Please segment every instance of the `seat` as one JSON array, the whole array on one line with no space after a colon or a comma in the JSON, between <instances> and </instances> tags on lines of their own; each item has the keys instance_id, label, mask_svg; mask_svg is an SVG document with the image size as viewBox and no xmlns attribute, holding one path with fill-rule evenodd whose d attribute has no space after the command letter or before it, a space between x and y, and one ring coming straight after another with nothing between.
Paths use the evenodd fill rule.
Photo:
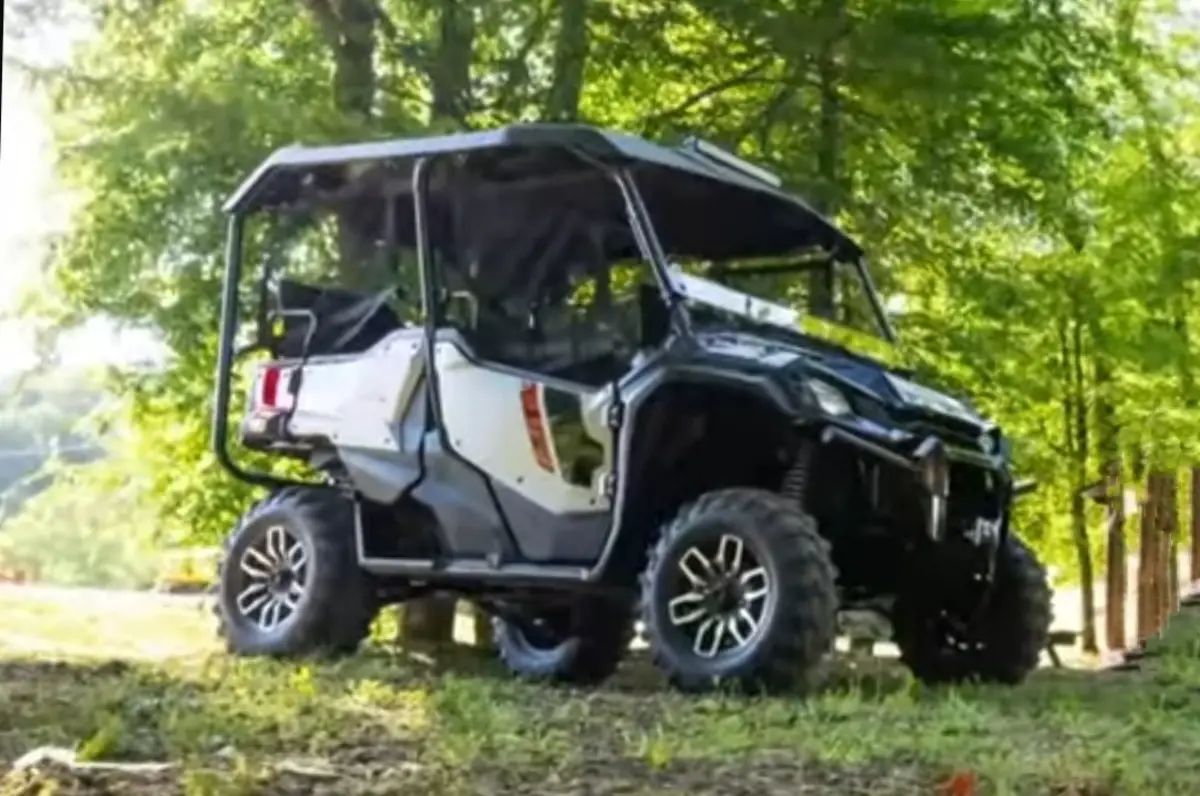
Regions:
<instances>
[{"instance_id":1,"label":"seat","mask_svg":"<svg viewBox=\"0 0 1200 796\"><path fill-rule=\"evenodd\" d=\"M372 294L339 288L315 286L282 278L275 286L276 317L282 319L282 331L272 342L272 356L276 358L296 358L361 353L404 325L388 303L396 293L394 287Z\"/></svg>"}]
</instances>

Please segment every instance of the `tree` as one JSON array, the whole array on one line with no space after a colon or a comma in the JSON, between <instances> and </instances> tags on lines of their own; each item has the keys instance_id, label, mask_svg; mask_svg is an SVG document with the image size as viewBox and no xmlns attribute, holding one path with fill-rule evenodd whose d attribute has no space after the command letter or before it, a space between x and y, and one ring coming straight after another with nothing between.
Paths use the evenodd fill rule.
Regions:
<instances>
[{"instance_id":1,"label":"tree","mask_svg":"<svg viewBox=\"0 0 1200 796\"><path fill-rule=\"evenodd\" d=\"M1190 434L1197 420L1188 389L1196 288L1186 276L1196 252L1195 111L1166 81L1180 74L1178 48L1154 38L1156 19L1134 2L1035 0L862 3L846 0L753 4L643 0L507 0L488 4L467 0L306 0L300 6L245 0L199 6L179 0L123 5L90 1L98 34L64 66L41 74L53 97L62 174L81 195L80 209L50 264L44 312L62 324L99 313L157 327L175 355L164 373L121 380L115 387L136 410L133 439L147 451L147 496L170 526L188 522L196 539L217 539L248 492L222 474L206 448L222 231L218 203L269 150L295 141L322 142L484 126L519 119L580 119L662 137L693 129L771 167L864 240L885 293L904 298L904 355L923 375L976 398L1016 442L1018 463L1046 487L1018 509L1021 526L1046 555L1086 575L1094 557L1081 490L1096 467L1111 467L1114 451L1138 447L1160 467L1182 457L1153 444L1163 428ZM356 255L363 243L342 223L329 277ZM1163 412L1163 395L1179 407Z\"/></svg>"}]
</instances>

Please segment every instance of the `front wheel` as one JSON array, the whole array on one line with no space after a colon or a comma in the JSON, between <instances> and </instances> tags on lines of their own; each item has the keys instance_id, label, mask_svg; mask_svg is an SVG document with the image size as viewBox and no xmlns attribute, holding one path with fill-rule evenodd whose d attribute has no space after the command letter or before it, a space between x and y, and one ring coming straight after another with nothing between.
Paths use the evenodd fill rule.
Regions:
<instances>
[{"instance_id":1,"label":"front wheel","mask_svg":"<svg viewBox=\"0 0 1200 796\"><path fill-rule=\"evenodd\" d=\"M809 685L835 640L838 598L828 544L819 536L815 521L794 504L776 494L757 489L739 488L709 492L684 508L664 530L641 578L641 614L654 658L676 687L696 691L731 683L749 691L779 691Z\"/></svg>"},{"instance_id":2,"label":"front wheel","mask_svg":"<svg viewBox=\"0 0 1200 796\"><path fill-rule=\"evenodd\" d=\"M902 660L919 680L929 684L953 683L973 680L1018 685L1038 665L1042 651L1047 647L1052 619L1051 592L1044 569L1029 548L1011 534L997 552L993 588L982 614L972 626L966 626L961 617L961 608L945 604L934 596L913 591L899 596L894 606L892 619L894 639L900 650Z\"/></svg>"}]
</instances>

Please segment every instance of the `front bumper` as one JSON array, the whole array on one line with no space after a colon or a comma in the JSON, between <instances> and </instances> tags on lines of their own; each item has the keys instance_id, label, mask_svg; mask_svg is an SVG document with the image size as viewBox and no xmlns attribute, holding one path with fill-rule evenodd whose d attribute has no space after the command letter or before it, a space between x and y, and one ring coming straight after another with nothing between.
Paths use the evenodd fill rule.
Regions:
<instances>
[{"instance_id":1,"label":"front bumper","mask_svg":"<svg viewBox=\"0 0 1200 796\"><path fill-rule=\"evenodd\" d=\"M1008 533L1009 506L1014 498L1033 490L1032 482L1016 483L1012 477L1007 456L1002 452L991 454L946 442L936 433L915 433L902 429L888 428L861 417L832 422L823 429L820 437L822 444L846 444L880 461L913 475L914 481L924 492L926 534L934 542L947 538L952 469L963 466L986 473L992 490L995 507L994 516L978 515L963 534L977 545L998 544Z\"/></svg>"}]
</instances>

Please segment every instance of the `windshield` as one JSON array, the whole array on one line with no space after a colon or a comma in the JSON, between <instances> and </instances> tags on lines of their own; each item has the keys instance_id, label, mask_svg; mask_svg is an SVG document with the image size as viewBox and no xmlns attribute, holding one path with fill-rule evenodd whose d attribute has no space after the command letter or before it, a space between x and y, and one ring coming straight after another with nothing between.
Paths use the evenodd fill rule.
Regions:
<instances>
[{"instance_id":1,"label":"windshield","mask_svg":"<svg viewBox=\"0 0 1200 796\"><path fill-rule=\"evenodd\" d=\"M823 258L818 260L709 262L675 263L673 269L680 293L684 296L693 324L700 328L731 327L761 329L764 325L798 331L806 318L814 318L862 333L892 341L894 336L865 268L855 263L843 263Z\"/></svg>"}]
</instances>

